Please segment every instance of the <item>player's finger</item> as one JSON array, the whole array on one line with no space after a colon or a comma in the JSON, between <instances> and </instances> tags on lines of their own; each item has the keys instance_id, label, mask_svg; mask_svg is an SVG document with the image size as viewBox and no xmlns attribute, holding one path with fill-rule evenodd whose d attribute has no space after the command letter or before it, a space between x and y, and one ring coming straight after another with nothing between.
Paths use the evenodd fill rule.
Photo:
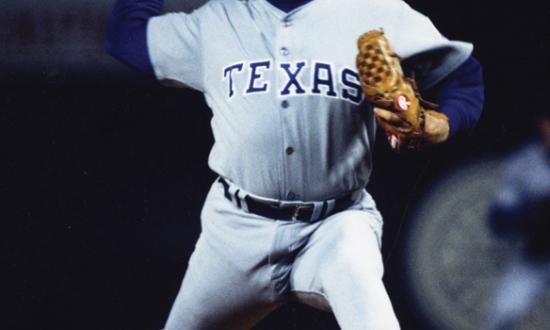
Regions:
<instances>
[{"instance_id":1,"label":"player's finger","mask_svg":"<svg viewBox=\"0 0 550 330\"><path fill-rule=\"evenodd\" d=\"M405 122L397 115L396 114L386 110L378 108L374 108L375 115L386 122L390 124L398 126L402 126Z\"/></svg>"}]
</instances>

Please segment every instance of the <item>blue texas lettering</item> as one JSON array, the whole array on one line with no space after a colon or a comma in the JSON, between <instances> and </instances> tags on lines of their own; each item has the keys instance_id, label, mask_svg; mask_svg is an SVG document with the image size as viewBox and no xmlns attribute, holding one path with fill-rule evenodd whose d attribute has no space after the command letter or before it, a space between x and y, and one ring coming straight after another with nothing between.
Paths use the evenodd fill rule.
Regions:
<instances>
[{"instance_id":1,"label":"blue texas lettering","mask_svg":"<svg viewBox=\"0 0 550 330\"><path fill-rule=\"evenodd\" d=\"M340 98L356 104L362 103L363 98L358 73L350 68L344 68L337 72L332 64L316 61L311 64L311 72L308 85L304 85L304 70L309 64L305 61L301 61L290 63L280 63L275 69L272 60L262 60L264 61L246 62L239 62L228 66L223 69L223 80L227 83L228 97L231 99L235 94L235 89L240 89L244 95L269 92L271 83L275 79L267 79L265 76L277 69L281 71L283 80L282 88L276 92L281 96L304 95L320 95L333 98ZM238 75L240 79L237 81L244 81L243 85L238 87L235 81Z\"/></svg>"}]
</instances>

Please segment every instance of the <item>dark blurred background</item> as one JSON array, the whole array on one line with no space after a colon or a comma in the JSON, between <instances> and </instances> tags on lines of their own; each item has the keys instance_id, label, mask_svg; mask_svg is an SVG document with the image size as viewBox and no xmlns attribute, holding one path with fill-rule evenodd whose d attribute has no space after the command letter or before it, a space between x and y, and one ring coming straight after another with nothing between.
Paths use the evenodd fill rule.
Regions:
<instances>
[{"instance_id":1,"label":"dark blurred background","mask_svg":"<svg viewBox=\"0 0 550 330\"><path fill-rule=\"evenodd\" d=\"M209 122L211 115L200 94L189 90L163 88L150 78L139 75L104 54L102 46L106 22L113 1L21 0L2 2L0 26L0 128L2 151L1 203L3 284L1 329L160 329L176 294L190 254L200 231L199 214L203 200L215 175L207 168L207 156L212 143ZM428 305L415 297L415 280L411 278L407 251L415 223L413 215L432 187L462 165L485 159L499 158L534 135L533 123L549 92L550 6L548 1L496 2L465 0L409 0L412 6L430 17L442 32L450 38L470 41L475 44L475 55L484 66L487 98L485 111L476 131L458 136L449 144L413 155L397 156L389 151L384 139L378 139L375 151L375 170L369 188L385 218L383 251L386 262L385 281L404 329L427 329L436 327ZM291 303L272 314L256 329L337 329L333 316ZM202 1L168 1L168 9L188 10ZM468 178L460 181L468 187Z\"/></svg>"}]
</instances>

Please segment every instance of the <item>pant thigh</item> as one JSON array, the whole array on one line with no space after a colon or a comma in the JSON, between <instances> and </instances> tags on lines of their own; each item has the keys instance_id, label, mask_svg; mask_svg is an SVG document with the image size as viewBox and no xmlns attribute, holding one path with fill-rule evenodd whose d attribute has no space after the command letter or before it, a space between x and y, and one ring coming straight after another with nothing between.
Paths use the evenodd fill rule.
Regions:
<instances>
[{"instance_id":1,"label":"pant thigh","mask_svg":"<svg viewBox=\"0 0 550 330\"><path fill-rule=\"evenodd\" d=\"M382 281L383 272L384 268L380 248L381 223L375 212L371 212L363 210L351 210L342 212L326 219L312 236L309 242L296 259L291 277L291 286L294 297L311 306L334 312L341 329L400 329L390 301Z\"/></svg>"},{"instance_id":2,"label":"pant thigh","mask_svg":"<svg viewBox=\"0 0 550 330\"><path fill-rule=\"evenodd\" d=\"M165 330L183 329L187 330L200 329L248 329L275 308L276 304L268 298L264 288L251 281L247 273L233 267L231 263L208 250L207 244L199 239L197 247L192 256L181 286L171 310L165 326Z\"/></svg>"},{"instance_id":3,"label":"pant thigh","mask_svg":"<svg viewBox=\"0 0 550 330\"><path fill-rule=\"evenodd\" d=\"M381 223L368 212L360 210L343 211L326 219L322 225L313 233L308 243L296 258L291 277L291 286L293 291L304 292L314 292L325 296L325 291L323 287L324 273L334 269L344 272L350 268L359 268L375 277L381 278L383 274L383 266L380 248L381 236Z\"/></svg>"},{"instance_id":4,"label":"pant thigh","mask_svg":"<svg viewBox=\"0 0 550 330\"><path fill-rule=\"evenodd\" d=\"M213 185L202 213L202 232L189 261L189 265L165 326L165 330L183 329L187 330L200 329L248 329L279 305L270 285L270 269L264 256L268 244L254 244L253 237L264 235L270 230L268 222L259 223L252 219L243 219L241 212L221 196L218 188ZM256 249L252 249L253 244Z\"/></svg>"}]
</instances>

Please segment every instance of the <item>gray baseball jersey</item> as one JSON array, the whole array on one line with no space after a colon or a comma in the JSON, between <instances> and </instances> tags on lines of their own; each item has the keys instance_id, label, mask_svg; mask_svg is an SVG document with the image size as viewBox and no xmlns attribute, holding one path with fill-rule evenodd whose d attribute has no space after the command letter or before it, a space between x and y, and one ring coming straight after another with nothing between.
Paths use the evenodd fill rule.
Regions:
<instances>
[{"instance_id":1,"label":"gray baseball jersey","mask_svg":"<svg viewBox=\"0 0 550 330\"><path fill-rule=\"evenodd\" d=\"M406 58L426 51L439 50L431 63L423 63L423 85L427 87L438 82L468 58L472 50L471 44L449 40L442 36L427 18L399 0L316 0L288 13L281 11L265 0L212 0L191 14L173 13L151 19L148 26L148 44L151 60L158 79L187 86L203 92L213 115L211 124L215 140L209 159L211 169L249 191L268 198L309 201L333 198L364 187L367 183L372 165L371 154L375 127L363 120L360 111L365 111L358 75L355 67L356 39L367 30L382 28L399 56ZM339 180L326 180L343 157L353 152L359 149L362 155L360 163L341 174Z\"/></svg>"}]
</instances>

